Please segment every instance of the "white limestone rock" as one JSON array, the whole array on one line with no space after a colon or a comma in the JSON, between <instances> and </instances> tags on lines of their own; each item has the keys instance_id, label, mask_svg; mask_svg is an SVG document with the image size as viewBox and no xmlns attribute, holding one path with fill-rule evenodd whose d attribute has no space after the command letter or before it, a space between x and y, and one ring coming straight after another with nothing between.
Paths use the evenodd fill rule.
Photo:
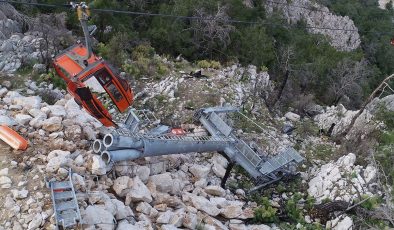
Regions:
<instances>
[{"instance_id":1,"label":"white limestone rock","mask_svg":"<svg viewBox=\"0 0 394 230\"><path fill-rule=\"evenodd\" d=\"M42 100L40 97L36 96L31 96L29 97L16 97L12 99L12 104L16 105L20 105L24 108L40 108Z\"/></svg>"},{"instance_id":2,"label":"white limestone rock","mask_svg":"<svg viewBox=\"0 0 394 230\"><path fill-rule=\"evenodd\" d=\"M62 129L62 118L60 117L50 117L50 118L43 121L42 124L42 128L47 131L52 132L58 131Z\"/></svg>"},{"instance_id":3,"label":"white limestone rock","mask_svg":"<svg viewBox=\"0 0 394 230\"><path fill-rule=\"evenodd\" d=\"M365 181L367 184L373 182L377 177L378 170L373 166L372 165L368 165L364 171L363 174Z\"/></svg>"},{"instance_id":4,"label":"white limestone rock","mask_svg":"<svg viewBox=\"0 0 394 230\"><path fill-rule=\"evenodd\" d=\"M13 195L14 199L22 199L27 198L27 197L29 193L29 191L25 189L19 190L14 189L16 190L11 190L11 192Z\"/></svg>"},{"instance_id":5,"label":"white limestone rock","mask_svg":"<svg viewBox=\"0 0 394 230\"><path fill-rule=\"evenodd\" d=\"M213 204L207 199L204 197L189 193L184 193L183 198L184 196L184 201L187 201L193 204L194 207L199 210L203 211L209 215L212 216L217 216L220 212L220 210Z\"/></svg>"},{"instance_id":6,"label":"white limestone rock","mask_svg":"<svg viewBox=\"0 0 394 230\"><path fill-rule=\"evenodd\" d=\"M5 176L0 176L0 184L1 188L10 188L12 184L12 181L9 177Z\"/></svg>"},{"instance_id":7,"label":"white limestone rock","mask_svg":"<svg viewBox=\"0 0 394 230\"><path fill-rule=\"evenodd\" d=\"M130 197L131 201L135 202L136 201L144 201L148 203L152 202L152 198L151 194L149 190L145 185L139 178L138 176L137 176L133 178L132 188L131 186L131 188L127 194L128 197Z\"/></svg>"},{"instance_id":8,"label":"white limestone rock","mask_svg":"<svg viewBox=\"0 0 394 230\"><path fill-rule=\"evenodd\" d=\"M160 213L156 220L156 223L161 224L167 224L171 221L170 220L174 215L174 213L172 211L168 210L165 212Z\"/></svg>"},{"instance_id":9,"label":"white limestone rock","mask_svg":"<svg viewBox=\"0 0 394 230\"><path fill-rule=\"evenodd\" d=\"M147 183L148 180L150 175L150 168L146 166L137 166L135 170L135 175L139 177L140 178L142 182Z\"/></svg>"},{"instance_id":10,"label":"white limestone rock","mask_svg":"<svg viewBox=\"0 0 394 230\"><path fill-rule=\"evenodd\" d=\"M8 175L9 169L8 168L4 168L0 170L0 176L7 176Z\"/></svg>"},{"instance_id":11,"label":"white limestone rock","mask_svg":"<svg viewBox=\"0 0 394 230\"><path fill-rule=\"evenodd\" d=\"M93 157L92 155L91 172L92 174L97 175L105 175L106 173L106 165L104 161L102 160L100 156L96 155L94 155Z\"/></svg>"},{"instance_id":12,"label":"white limestone rock","mask_svg":"<svg viewBox=\"0 0 394 230\"><path fill-rule=\"evenodd\" d=\"M18 124L24 125L28 124L32 118L30 115L22 114L19 114L15 115L15 117L16 122L20 123Z\"/></svg>"},{"instance_id":13,"label":"white limestone rock","mask_svg":"<svg viewBox=\"0 0 394 230\"><path fill-rule=\"evenodd\" d=\"M65 106L57 105L49 105L51 106L46 106L48 107L50 111L49 113L49 117L60 117L64 118L66 115L66 111L64 107Z\"/></svg>"},{"instance_id":14,"label":"white limestone rock","mask_svg":"<svg viewBox=\"0 0 394 230\"><path fill-rule=\"evenodd\" d=\"M259 224L261 225L251 225L247 226L247 229L250 230L271 230L272 228L267 225L263 224Z\"/></svg>"},{"instance_id":15,"label":"white limestone rock","mask_svg":"<svg viewBox=\"0 0 394 230\"><path fill-rule=\"evenodd\" d=\"M241 202L234 201L229 205L227 205L220 210L220 214L224 216L226 218L231 219L238 218L243 214L243 210L242 209L243 203Z\"/></svg>"},{"instance_id":16,"label":"white limestone rock","mask_svg":"<svg viewBox=\"0 0 394 230\"><path fill-rule=\"evenodd\" d=\"M353 228L353 221L349 216L345 215L342 215L326 223L326 227L327 229L340 230L352 230Z\"/></svg>"},{"instance_id":17,"label":"white limestone rock","mask_svg":"<svg viewBox=\"0 0 394 230\"><path fill-rule=\"evenodd\" d=\"M43 120L46 119L47 119L47 114L43 112L39 109L34 108L32 109L31 109L28 111L30 115L34 117L35 118L39 117L43 119Z\"/></svg>"},{"instance_id":18,"label":"white limestone rock","mask_svg":"<svg viewBox=\"0 0 394 230\"><path fill-rule=\"evenodd\" d=\"M56 172L60 167L67 165L72 161L69 157L70 153L69 151L55 150L49 153L47 158L48 160L48 162L46 166L46 171L52 173Z\"/></svg>"},{"instance_id":19,"label":"white limestone rock","mask_svg":"<svg viewBox=\"0 0 394 230\"><path fill-rule=\"evenodd\" d=\"M333 200L343 200L349 202L358 197L358 193L365 194L371 196L373 195L373 191L368 191L370 189L363 176L362 167L354 164L356 160L355 154L349 152L349 154L341 157L335 162L331 162L324 165L319 169L311 173L312 178L308 183L308 194L316 198L317 202L320 202L326 198ZM371 167L367 170L372 172L374 171ZM368 179L370 183L372 177Z\"/></svg>"},{"instance_id":20,"label":"white limestone rock","mask_svg":"<svg viewBox=\"0 0 394 230\"><path fill-rule=\"evenodd\" d=\"M287 112L285 115L286 119L287 119L291 121L296 122L300 120L300 115L296 114L292 112Z\"/></svg>"},{"instance_id":21,"label":"white limestone rock","mask_svg":"<svg viewBox=\"0 0 394 230\"><path fill-rule=\"evenodd\" d=\"M102 206L98 205L89 205L85 210L81 211L82 219L83 219L85 224L90 225L95 225L101 229L114 229L115 225L114 216ZM114 223L112 226L110 223Z\"/></svg>"},{"instance_id":22,"label":"white limestone rock","mask_svg":"<svg viewBox=\"0 0 394 230\"><path fill-rule=\"evenodd\" d=\"M199 179L202 178L206 178L210 171L211 167L209 164L209 166L193 164L189 169L189 170L195 177Z\"/></svg>"},{"instance_id":23,"label":"white limestone rock","mask_svg":"<svg viewBox=\"0 0 394 230\"><path fill-rule=\"evenodd\" d=\"M215 185L211 185L206 187L205 187L204 191L209 194L212 195L217 196L221 196L221 197L225 195L226 193L224 189L219 186Z\"/></svg>"},{"instance_id":24,"label":"white limestone rock","mask_svg":"<svg viewBox=\"0 0 394 230\"><path fill-rule=\"evenodd\" d=\"M118 196L123 197L126 195L129 190L133 185L133 181L130 177L126 176L122 176L117 178L116 179L114 182L112 187L114 191L115 191Z\"/></svg>"},{"instance_id":25,"label":"white limestone rock","mask_svg":"<svg viewBox=\"0 0 394 230\"><path fill-rule=\"evenodd\" d=\"M187 212L183 220L183 226L189 229L196 229L196 228L198 224L198 218L196 214L194 213Z\"/></svg>"},{"instance_id":26,"label":"white limestone rock","mask_svg":"<svg viewBox=\"0 0 394 230\"><path fill-rule=\"evenodd\" d=\"M29 230L40 229L38 228L42 225L43 219L41 213L37 213L33 218L29 224L28 226L28 230Z\"/></svg>"},{"instance_id":27,"label":"white limestone rock","mask_svg":"<svg viewBox=\"0 0 394 230\"><path fill-rule=\"evenodd\" d=\"M0 125L2 125L13 126L17 124L15 120L5 115L0 115Z\"/></svg>"},{"instance_id":28,"label":"white limestone rock","mask_svg":"<svg viewBox=\"0 0 394 230\"><path fill-rule=\"evenodd\" d=\"M116 220L121 220L130 217L134 216L134 214L132 210L129 206L124 205L124 203L116 199L111 199L112 203L115 205L116 209L115 216Z\"/></svg>"},{"instance_id":29,"label":"white limestone rock","mask_svg":"<svg viewBox=\"0 0 394 230\"><path fill-rule=\"evenodd\" d=\"M170 173L168 172L166 172L166 173L154 175L149 177L149 181L156 185L156 189L161 192L166 193L168 193L172 191L173 184L173 180Z\"/></svg>"}]
</instances>

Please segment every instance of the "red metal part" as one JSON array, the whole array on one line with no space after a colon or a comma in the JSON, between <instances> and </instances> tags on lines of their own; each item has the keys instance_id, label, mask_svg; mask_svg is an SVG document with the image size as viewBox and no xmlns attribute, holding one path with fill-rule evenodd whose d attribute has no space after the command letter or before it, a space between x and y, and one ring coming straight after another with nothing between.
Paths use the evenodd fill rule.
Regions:
<instances>
[{"instance_id":1,"label":"red metal part","mask_svg":"<svg viewBox=\"0 0 394 230\"><path fill-rule=\"evenodd\" d=\"M125 80L117 76L109 65L105 61L93 54L86 60L81 60L86 56L88 51L86 47L80 43L69 48L65 51L54 58L53 64L58 75L64 79L67 85L68 92L75 98L76 102L87 110L90 114L101 122L104 126L116 126L107 110L103 105L84 83L89 79L93 77L97 79L97 80L109 96L120 112L124 112L133 102L133 94L131 88Z\"/></svg>"},{"instance_id":2,"label":"red metal part","mask_svg":"<svg viewBox=\"0 0 394 230\"><path fill-rule=\"evenodd\" d=\"M185 135L186 133L183 129L179 128L172 128L171 130L171 134L178 135Z\"/></svg>"}]
</instances>

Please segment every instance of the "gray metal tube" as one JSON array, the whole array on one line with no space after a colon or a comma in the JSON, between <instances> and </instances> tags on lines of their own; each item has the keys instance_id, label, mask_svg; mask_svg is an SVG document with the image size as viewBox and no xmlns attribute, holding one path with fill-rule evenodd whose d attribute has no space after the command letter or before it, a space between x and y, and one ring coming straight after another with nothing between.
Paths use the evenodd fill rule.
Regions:
<instances>
[{"instance_id":1,"label":"gray metal tube","mask_svg":"<svg viewBox=\"0 0 394 230\"><path fill-rule=\"evenodd\" d=\"M93 143L92 148L94 153L97 154L102 154L100 153L106 150L106 149L101 140L96 139Z\"/></svg>"},{"instance_id":2,"label":"gray metal tube","mask_svg":"<svg viewBox=\"0 0 394 230\"><path fill-rule=\"evenodd\" d=\"M89 59L91 57L92 53L92 49L90 41L90 35L88 30L87 21L88 20L83 19L81 20L80 21L84 35L85 39L85 44L88 51L87 56L86 54L85 60Z\"/></svg>"},{"instance_id":3,"label":"gray metal tube","mask_svg":"<svg viewBox=\"0 0 394 230\"><path fill-rule=\"evenodd\" d=\"M103 161L107 164L109 164L111 161L116 162L128 160L131 160L139 158L143 155L142 154L140 151L132 149L124 149L124 150L104 151L101 153L101 157Z\"/></svg>"},{"instance_id":4,"label":"gray metal tube","mask_svg":"<svg viewBox=\"0 0 394 230\"><path fill-rule=\"evenodd\" d=\"M174 141L168 140L144 140L145 144L143 153L143 157L173 154L185 153L200 152L223 151L228 144L227 142L211 141L188 141L184 140L180 141L172 140Z\"/></svg>"},{"instance_id":5,"label":"gray metal tube","mask_svg":"<svg viewBox=\"0 0 394 230\"><path fill-rule=\"evenodd\" d=\"M134 138L126 136L122 136L110 134L106 134L103 139L103 144L107 149L108 150L129 149L140 149L144 147L144 145L143 141L136 138Z\"/></svg>"}]
</instances>

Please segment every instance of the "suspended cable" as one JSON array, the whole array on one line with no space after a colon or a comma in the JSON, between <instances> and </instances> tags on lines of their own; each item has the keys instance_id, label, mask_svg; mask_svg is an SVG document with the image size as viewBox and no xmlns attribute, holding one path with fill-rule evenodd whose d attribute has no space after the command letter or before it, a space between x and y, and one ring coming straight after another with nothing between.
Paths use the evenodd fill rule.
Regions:
<instances>
[{"instance_id":1,"label":"suspended cable","mask_svg":"<svg viewBox=\"0 0 394 230\"><path fill-rule=\"evenodd\" d=\"M329 30L334 31L360 32L366 33L383 34L392 34L390 33L382 33L371 31L363 31L356 29L335 28L331 27L306 26L292 26L288 24L275 23L258 21L247 21L232 19L217 19L213 17L209 17L187 16L177 15L157 13L142 12L132 11L118 10L110 9L90 8L91 11L105 13L109 13L122 14L142 16L155 17L163 17L179 19L201 20L206 21L217 21L225 23L251 24L260 25L283 26L287 28L288 26L303 29ZM56 4L36 3L20 2L16 1L4 0L0 0L0 2L12 4L17 4L26 5L47 7L56 8L70 8L70 5L66 4ZM275 1L265 0L268 1L273 2Z\"/></svg>"},{"instance_id":2,"label":"suspended cable","mask_svg":"<svg viewBox=\"0 0 394 230\"><path fill-rule=\"evenodd\" d=\"M280 2L269 0L265 0L265 2L271 3L279 5L284 5L291 8L298 8L305 9L311 11L321 12L328 13L332 13L329 11L323 10L315 8L303 6L293 4L285 2Z\"/></svg>"}]
</instances>

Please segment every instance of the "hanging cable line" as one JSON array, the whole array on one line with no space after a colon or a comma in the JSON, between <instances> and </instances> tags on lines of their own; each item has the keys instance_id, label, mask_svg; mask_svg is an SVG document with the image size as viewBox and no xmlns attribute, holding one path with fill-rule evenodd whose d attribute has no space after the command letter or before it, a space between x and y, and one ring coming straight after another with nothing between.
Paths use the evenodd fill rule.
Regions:
<instances>
[{"instance_id":1,"label":"hanging cable line","mask_svg":"<svg viewBox=\"0 0 394 230\"><path fill-rule=\"evenodd\" d=\"M187 16L168 14L157 13L143 12L131 11L110 9L90 8L91 11L106 13L122 14L131 15L141 16L156 17L163 17L179 19L199 20L208 21L217 21L225 23L251 24L260 25L265 25L286 27L286 28L290 27L302 29L310 29L323 30L340 31L355 32L372 33L382 35L391 35L391 33L384 33L372 31L364 31L357 29L336 28L332 27L307 26L302 26L292 25L281 23L277 23L258 21L248 21L232 19L219 19L212 17ZM4 0L0 0L0 3L4 3L15 4L36 6L56 8L70 8L70 4L58 4L36 3L22 2L16 1ZM268 2L284 4L284 3L277 2L269 0L265 0ZM307 7L296 6L301 8L305 8Z\"/></svg>"},{"instance_id":2,"label":"hanging cable line","mask_svg":"<svg viewBox=\"0 0 394 230\"><path fill-rule=\"evenodd\" d=\"M285 2L281 2L269 0L264 0L265 2L270 3L276 4L279 5L284 5L290 8L298 8L305 9L311 11L322 12L327 13L331 13L330 11L318 9L318 8L303 6L293 4Z\"/></svg>"}]
</instances>

